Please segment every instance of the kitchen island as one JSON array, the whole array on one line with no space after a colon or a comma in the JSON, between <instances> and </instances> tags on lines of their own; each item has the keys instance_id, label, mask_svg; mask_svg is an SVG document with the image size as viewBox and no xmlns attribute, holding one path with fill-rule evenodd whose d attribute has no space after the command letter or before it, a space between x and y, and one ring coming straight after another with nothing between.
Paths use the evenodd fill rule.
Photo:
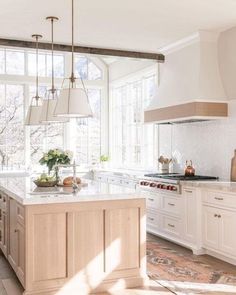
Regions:
<instances>
[{"instance_id":1,"label":"kitchen island","mask_svg":"<svg viewBox=\"0 0 236 295\"><path fill-rule=\"evenodd\" d=\"M130 287L142 286L146 279L146 242L145 198L129 188L86 180L87 185L82 187L76 194L71 194L70 188L53 190L36 188L29 177L9 178L0 180L0 247L14 270L24 288L24 295L38 294L47 295L81 294L80 295Z\"/></svg>"}]
</instances>

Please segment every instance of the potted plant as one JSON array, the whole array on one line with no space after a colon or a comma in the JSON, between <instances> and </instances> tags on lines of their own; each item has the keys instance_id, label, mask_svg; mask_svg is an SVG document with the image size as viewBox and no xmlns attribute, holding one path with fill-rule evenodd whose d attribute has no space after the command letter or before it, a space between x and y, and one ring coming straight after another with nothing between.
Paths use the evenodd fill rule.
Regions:
<instances>
[{"instance_id":1,"label":"potted plant","mask_svg":"<svg viewBox=\"0 0 236 295\"><path fill-rule=\"evenodd\" d=\"M107 168L107 164L109 160L109 156L107 155L101 155L100 157L101 167L103 168Z\"/></svg>"},{"instance_id":2,"label":"potted plant","mask_svg":"<svg viewBox=\"0 0 236 295\"><path fill-rule=\"evenodd\" d=\"M50 149L46 154L45 152L43 156L39 161L39 163L42 165L46 165L48 169L48 175L50 175L51 171L54 170L55 176L57 181L59 180L58 173L58 167L55 165L62 165L71 164L72 154L70 151L64 151L60 149Z\"/></svg>"}]
</instances>

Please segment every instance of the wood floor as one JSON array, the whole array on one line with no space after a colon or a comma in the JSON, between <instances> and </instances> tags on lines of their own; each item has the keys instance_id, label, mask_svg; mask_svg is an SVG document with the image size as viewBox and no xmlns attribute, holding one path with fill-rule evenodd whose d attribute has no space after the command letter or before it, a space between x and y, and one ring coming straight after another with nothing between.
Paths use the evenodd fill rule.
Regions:
<instances>
[{"instance_id":1,"label":"wood floor","mask_svg":"<svg viewBox=\"0 0 236 295\"><path fill-rule=\"evenodd\" d=\"M217 286L214 284L207 284L200 286L192 284L188 286L188 282L184 282L186 286L181 286L181 293L180 290L173 289L170 281L156 281L150 280L148 286L140 288L129 289L122 291L115 291L107 293L101 293L100 295L164 295L171 295L175 294L180 295L190 295L194 294L215 295L236 295L235 289L233 292L230 288L234 286ZM21 295L23 291L14 273L10 267L8 263L0 251L0 295ZM222 271L225 270L229 271L233 274L236 274L236 266L231 265L209 256L205 255L201 256L202 263L204 262L218 269L220 264ZM174 249L183 255L189 253L189 250L182 247L174 244L149 235L149 240L156 239L154 240L159 241Z\"/></svg>"}]
</instances>

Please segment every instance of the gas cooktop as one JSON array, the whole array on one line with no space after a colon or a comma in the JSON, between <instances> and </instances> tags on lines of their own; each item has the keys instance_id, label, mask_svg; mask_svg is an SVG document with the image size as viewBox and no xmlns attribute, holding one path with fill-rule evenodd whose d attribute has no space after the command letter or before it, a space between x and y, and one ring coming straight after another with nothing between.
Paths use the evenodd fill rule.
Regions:
<instances>
[{"instance_id":1,"label":"gas cooktop","mask_svg":"<svg viewBox=\"0 0 236 295\"><path fill-rule=\"evenodd\" d=\"M152 174L146 174L145 177L156 178L169 180L194 181L214 180L218 180L219 179L218 177L210 176L194 175L196 176L186 176L181 174L175 173L156 173Z\"/></svg>"}]
</instances>

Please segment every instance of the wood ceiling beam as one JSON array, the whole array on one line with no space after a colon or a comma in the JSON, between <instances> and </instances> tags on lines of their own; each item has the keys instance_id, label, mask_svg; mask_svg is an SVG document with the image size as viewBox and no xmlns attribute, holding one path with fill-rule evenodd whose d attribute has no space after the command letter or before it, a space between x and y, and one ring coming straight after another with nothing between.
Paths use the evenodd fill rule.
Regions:
<instances>
[{"instance_id":1,"label":"wood ceiling beam","mask_svg":"<svg viewBox=\"0 0 236 295\"><path fill-rule=\"evenodd\" d=\"M121 50L101 48L81 46L75 46L74 48L75 52L79 53L109 56L126 57L139 59L143 59L154 60L160 63L163 63L165 59L164 55L159 53L153 53L141 52ZM5 46L23 48L35 48L35 43L36 42L19 40L9 39L0 38L0 44L1 46ZM54 50L57 51L67 52L71 52L71 46L69 45L58 44L54 44ZM47 43L41 42L39 44L39 49L48 50L52 49L51 48L51 43Z\"/></svg>"}]
</instances>

